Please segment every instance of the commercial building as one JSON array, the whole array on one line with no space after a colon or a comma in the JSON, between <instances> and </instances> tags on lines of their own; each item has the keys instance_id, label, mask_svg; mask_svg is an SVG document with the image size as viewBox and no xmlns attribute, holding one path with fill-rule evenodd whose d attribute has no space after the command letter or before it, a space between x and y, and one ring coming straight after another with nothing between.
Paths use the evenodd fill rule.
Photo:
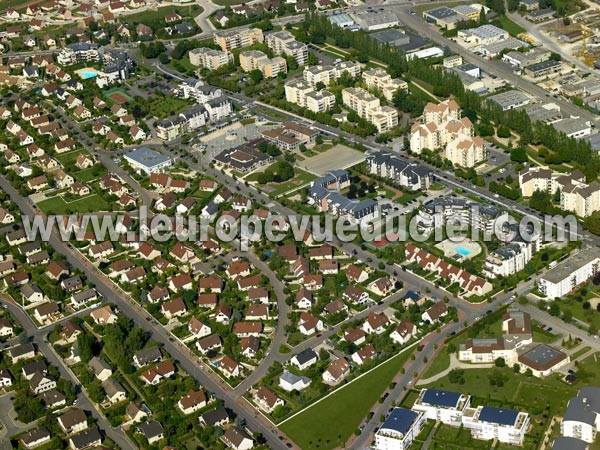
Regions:
<instances>
[{"instance_id":1,"label":"commercial building","mask_svg":"<svg viewBox=\"0 0 600 450\"><path fill-rule=\"evenodd\" d=\"M378 98L361 88L344 88L342 91L343 104L355 111L360 117L375 125L379 133L382 133L390 130L398 124L398 114L396 109L386 106L381 106L379 98Z\"/></svg>"},{"instance_id":2,"label":"commercial building","mask_svg":"<svg viewBox=\"0 0 600 450\"><path fill-rule=\"evenodd\" d=\"M569 400L566 411L561 422L561 434L568 438L575 438L588 443L594 442L600 429L600 388L589 386L581 388L576 397ZM576 447L569 448L575 450Z\"/></svg>"},{"instance_id":3,"label":"commercial building","mask_svg":"<svg viewBox=\"0 0 600 450\"><path fill-rule=\"evenodd\" d=\"M516 68L522 69L531 65L540 63L548 60L551 55L550 51L542 47L536 47L527 52L511 51L502 56L502 60L509 63Z\"/></svg>"},{"instance_id":4,"label":"commercial building","mask_svg":"<svg viewBox=\"0 0 600 450\"><path fill-rule=\"evenodd\" d=\"M487 24L476 28L470 29L466 29L458 31L458 37L467 43L477 45L488 45L503 41L509 38L510 36L508 32L491 24Z\"/></svg>"},{"instance_id":5,"label":"commercial building","mask_svg":"<svg viewBox=\"0 0 600 450\"><path fill-rule=\"evenodd\" d=\"M423 413L400 407L395 407L388 416L375 435L375 450L407 450L413 441L422 429L426 421L426 419Z\"/></svg>"},{"instance_id":6,"label":"commercial building","mask_svg":"<svg viewBox=\"0 0 600 450\"><path fill-rule=\"evenodd\" d=\"M143 172L147 174L159 172L163 171L172 165L172 159L158 152L147 147L143 146L129 152L124 155L125 159L136 172Z\"/></svg>"},{"instance_id":7,"label":"commercial building","mask_svg":"<svg viewBox=\"0 0 600 450\"><path fill-rule=\"evenodd\" d=\"M275 32L267 34L265 41L267 45L274 53L279 55L283 54L294 58L298 66L305 66L308 59L308 45L298 42L292 34L289 31L284 30Z\"/></svg>"},{"instance_id":8,"label":"commercial building","mask_svg":"<svg viewBox=\"0 0 600 450\"><path fill-rule=\"evenodd\" d=\"M230 51L234 49L247 47L255 44L264 42L264 38L262 30L255 28L248 29L216 31L213 36L214 43L221 47L222 51Z\"/></svg>"},{"instance_id":9,"label":"commercial building","mask_svg":"<svg viewBox=\"0 0 600 450\"><path fill-rule=\"evenodd\" d=\"M355 11L350 14L356 24L366 31L373 31L398 26L400 22L396 14L390 11L371 9L373 10L367 10Z\"/></svg>"},{"instance_id":10,"label":"commercial building","mask_svg":"<svg viewBox=\"0 0 600 450\"><path fill-rule=\"evenodd\" d=\"M347 28L355 25L354 20L349 15L344 13L334 14L328 16L328 20L333 24L341 28Z\"/></svg>"},{"instance_id":11,"label":"commercial building","mask_svg":"<svg viewBox=\"0 0 600 450\"><path fill-rule=\"evenodd\" d=\"M255 50L250 50L239 53L240 66L245 72L249 72L259 69L265 78L275 78L281 73L287 73L287 64L285 58L279 57L269 58L266 54L261 51Z\"/></svg>"},{"instance_id":12,"label":"commercial building","mask_svg":"<svg viewBox=\"0 0 600 450\"><path fill-rule=\"evenodd\" d=\"M371 37L375 39L380 43L398 47L406 45L410 43L410 37L406 34L396 29L388 29L371 34Z\"/></svg>"},{"instance_id":13,"label":"commercial building","mask_svg":"<svg viewBox=\"0 0 600 450\"><path fill-rule=\"evenodd\" d=\"M329 110L335 103L335 96L327 90L316 91L312 85L303 80L294 79L287 82L285 85L286 101L297 104L302 107L304 107L315 113L323 112Z\"/></svg>"},{"instance_id":14,"label":"commercial building","mask_svg":"<svg viewBox=\"0 0 600 450\"><path fill-rule=\"evenodd\" d=\"M313 129L294 122L284 122L281 127L263 131L261 134L263 138L272 143L282 150L291 151L297 150L303 145L310 145L315 142L318 132Z\"/></svg>"},{"instance_id":15,"label":"commercial building","mask_svg":"<svg viewBox=\"0 0 600 450\"><path fill-rule=\"evenodd\" d=\"M368 173L392 180L395 183L412 191L423 191L429 189L432 178L432 171L424 166L407 161L387 152L376 152L366 157L366 165Z\"/></svg>"},{"instance_id":16,"label":"commercial building","mask_svg":"<svg viewBox=\"0 0 600 450\"><path fill-rule=\"evenodd\" d=\"M550 8L539 10L527 14L525 17L528 20L535 23L541 22L553 18L555 14L554 10Z\"/></svg>"},{"instance_id":17,"label":"commercial building","mask_svg":"<svg viewBox=\"0 0 600 450\"><path fill-rule=\"evenodd\" d=\"M524 73L528 76L535 78L539 78L546 77L550 75L555 74L561 71L562 67L562 63L560 61L552 60L545 61L529 65L524 69Z\"/></svg>"},{"instance_id":18,"label":"commercial building","mask_svg":"<svg viewBox=\"0 0 600 450\"><path fill-rule=\"evenodd\" d=\"M465 409L469 407L471 399L469 395L467 395L455 392L435 389L422 389L419 394L417 399L412 407L413 410L424 413L426 419L442 422L447 425L458 427L462 425L462 417Z\"/></svg>"},{"instance_id":19,"label":"commercial building","mask_svg":"<svg viewBox=\"0 0 600 450\"><path fill-rule=\"evenodd\" d=\"M591 121L586 120L582 118L571 118L565 118L552 124L554 128L563 133L568 137L579 138L583 137L588 136L592 133L592 125Z\"/></svg>"},{"instance_id":20,"label":"commercial building","mask_svg":"<svg viewBox=\"0 0 600 450\"><path fill-rule=\"evenodd\" d=\"M494 58L504 52L508 50L516 50L530 45L520 40L511 37L505 40L484 45L479 46L477 49L483 56L490 58Z\"/></svg>"},{"instance_id":21,"label":"commercial building","mask_svg":"<svg viewBox=\"0 0 600 450\"><path fill-rule=\"evenodd\" d=\"M487 97L487 101L490 101L498 105L504 111L511 110L523 106L528 105L530 101L529 97L520 91L515 90L507 91Z\"/></svg>"},{"instance_id":22,"label":"commercial building","mask_svg":"<svg viewBox=\"0 0 600 450\"><path fill-rule=\"evenodd\" d=\"M223 66L233 63L233 54L227 50L223 51L203 47L201 48L193 49L189 51L189 59L191 64L212 70L215 70Z\"/></svg>"},{"instance_id":23,"label":"commercial building","mask_svg":"<svg viewBox=\"0 0 600 450\"><path fill-rule=\"evenodd\" d=\"M405 81L398 78L393 79L384 69L379 68L368 70L362 73L362 76L368 88L373 88L382 92L387 101L391 102L395 94L399 89L406 90L408 89L408 85Z\"/></svg>"},{"instance_id":24,"label":"commercial building","mask_svg":"<svg viewBox=\"0 0 600 450\"><path fill-rule=\"evenodd\" d=\"M538 103L526 106L524 109L533 123L538 121L546 123L552 123L562 119L563 116L560 108L561 107L554 103Z\"/></svg>"},{"instance_id":25,"label":"commercial building","mask_svg":"<svg viewBox=\"0 0 600 450\"><path fill-rule=\"evenodd\" d=\"M588 248L580 251L575 255L562 262L542 275L538 281L538 290L549 299L561 298L565 296L595 276L598 272L600 261L600 249L596 248Z\"/></svg>"},{"instance_id":26,"label":"commercial building","mask_svg":"<svg viewBox=\"0 0 600 450\"><path fill-rule=\"evenodd\" d=\"M445 6L429 10L423 12L423 17L427 22L432 23L438 26L443 29L450 30L455 29L458 22L465 21L467 18L459 14L454 10Z\"/></svg>"}]
</instances>

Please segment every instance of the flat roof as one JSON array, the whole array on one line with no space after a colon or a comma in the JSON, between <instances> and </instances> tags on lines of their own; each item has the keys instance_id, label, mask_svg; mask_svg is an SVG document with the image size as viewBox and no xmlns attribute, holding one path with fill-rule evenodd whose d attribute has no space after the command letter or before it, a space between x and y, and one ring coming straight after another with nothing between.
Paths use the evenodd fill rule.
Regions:
<instances>
[{"instance_id":1,"label":"flat roof","mask_svg":"<svg viewBox=\"0 0 600 450\"><path fill-rule=\"evenodd\" d=\"M513 105L517 105L529 100L529 97L520 91L516 90L510 90L497 94L493 95L487 98L487 100L492 101L498 104L503 107L507 107Z\"/></svg>"},{"instance_id":2,"label":"flat roof","mask_svg":"<svg viewBox=\"0 0 600 450\"><path fill-rule=\"evenodd\" d=\"M371 34L371 36L380 42L385 42L387 43L405 39L410 39L410 37L399 30L395 29L387 29Z\"/></svg>"},{"instance_id":3,"label":"flat roof","mask_svg":"<svg viewBox=\"0 0 600 450\"><path fill-rule=\"evenodd\" d=\"M596 247L581 250L575 255L560 263L555 267L547 271L541 278L541 279L554 284L557 284L570 276L574 272L600 257L600 249Z\"/></svg>"},{"instance_id":4,"label":"flat roof","mask_svg":"<svg viewBox=\"0 0 600 450\"><path fill-rule=\"evenodd\" d=\"M381 431L382 430L386 429L395 431L403 434L404 435L409 431L418 416L418 413L406 408L397 407L392 411L381 427Z\"/></svg>"},{"instance_id":5,"label":"flat roof","mask_svg":"<svg viewBox=\"0 0 600 450\"><path fill-rule=\"evenodd\" d=\"M552 125L555 129L568 135L570 134L579 132L586 129L591 128L591 126L587 120L582 118L575 118L569 117L553 123Z\"/></svg>"},{"instance_id":6,"label":"flat roof","mask_svg":"<svg viewBox=\"0 0 600 450\"><path fill-rule=\"evenodd\" d=\"M572 437L567 437L561 436L556 439L552 447L552 450L588 450L588 443L582 440Z\"/></svg>"},{"instance_id":7,"label":"flat roof","mask_svg":"<svg viewBox=\"0 0 600 450\"><path fill-rule=\"evenodd\" d=\"M445 6L442 6L442 7L424 11L424 14L426 14L437 19L440 19L458 15L458 13L452 9Z\"/></svg>"},{"instance_id":8,"label":"flat roof","mask_svg":"<svg viewBox=\"0 0 600 450\"><path fill-rule=\"evenodd\" d=\"M542 62L533 64L528 66L525 70L534 72L537 71L544 70L561 65L560 61L551 60L547 60Z\"/></svg>"},{"instance_id":9,"label":"flat roof","mask_svg":"<svg viewBox=\"0 0 600 450\"><path fill-rule=\"evenodd\" d=\"M150 168L158 166L170 161L170 158L160 153L145 146L143 146L133 150L124 156L140 165Z\"/></svg>"},{"instance_id":10,"label":"flat roof","mask_svg":"<svg viewBox=\"0 0 600 450\"><path fill-rule=\"evenodd\" d=\"M505 409L489 406L484 406L481 410L479 416L479 420L490 423L494 423L502 425L513 425L516 423L519 412L517 410Z\"/></svg>"},{"instance_id":11,"label":"flat roof","mask_svg":"<svg viewBox=\"0 0 600 450\"><path fill-rule=\"evenodd\" d=\"M433 389L426 389L421 402L436 406L441 406L451 408L456 408L459 403L461 395L460 393L449 391Z\"/></svg>"}]
</instances>

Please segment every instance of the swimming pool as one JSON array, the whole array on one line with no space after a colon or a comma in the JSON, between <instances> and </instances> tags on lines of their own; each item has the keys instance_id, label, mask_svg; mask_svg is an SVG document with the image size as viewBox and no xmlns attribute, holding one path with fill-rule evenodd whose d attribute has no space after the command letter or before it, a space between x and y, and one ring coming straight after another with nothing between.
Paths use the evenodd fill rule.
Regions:
<instances>
[{"instance_id":1,"label":"swimming pool","mask_svg":"<svg viewBox=\"0 0 600 450\"><path fill-rule=\"evenodd\" d=\"M78 72L79 76L83 79L88 79L96 77L98 73L97 71L89 70L82 70Z\"/></svg>"},{"instance_id":2,"label":"swimming pool","mask_svg":"<svg viewBox=\"0 0 600 450\"><path fill-rule=\"evenodd\" d=\"M465 256L467 256L471 254L471 251L468 249L464 247L460 246L455 246L454 248L458 254L459 254L464 257Z\"/></svg>"}]
</instances>

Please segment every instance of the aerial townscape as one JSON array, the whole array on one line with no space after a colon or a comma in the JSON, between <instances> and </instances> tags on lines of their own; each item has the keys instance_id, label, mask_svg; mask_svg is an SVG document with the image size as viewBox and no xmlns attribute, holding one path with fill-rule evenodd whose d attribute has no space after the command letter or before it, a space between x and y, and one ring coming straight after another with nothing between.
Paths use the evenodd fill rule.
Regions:
<instances>
[{"instance_id":1,"label":"aerial townscape","mask_svg":"<svg viewBox=\"0 0 600 450\"><path fill-rule=\"evenodd\" d=\"M299 450L600 450L600 0L0 0L0 449Z\"/></svg>"}]
</instances>

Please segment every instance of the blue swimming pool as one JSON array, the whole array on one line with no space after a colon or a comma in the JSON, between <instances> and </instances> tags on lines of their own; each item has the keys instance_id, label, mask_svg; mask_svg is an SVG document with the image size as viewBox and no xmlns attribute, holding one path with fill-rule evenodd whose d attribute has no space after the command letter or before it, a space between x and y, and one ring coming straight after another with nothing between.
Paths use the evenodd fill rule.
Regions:
<instances>
[{"instance_id":1,"label":"blue swimming pool","mask_svg":"<svg viewBox=\"0 0 600 450\"><path fill-rule=\"evenodd\" d=\"M464 247L460 246L456 246L454 247L456 251L456 252L462 256L467 256L471 254L471 251L468 249Z\"/></svg>"},{"instance_id":2,"label":"blue swimming pool","mask_svg":"<svg viewBox=\"0 0 600 450\"><path fill-rule=\"evenodd\" d=\"M96 77L98 73L97 71L91 71L85 70L87 71L80 71L79 74L82 79L88 79Z\"/></svg>"}]
</instances>

